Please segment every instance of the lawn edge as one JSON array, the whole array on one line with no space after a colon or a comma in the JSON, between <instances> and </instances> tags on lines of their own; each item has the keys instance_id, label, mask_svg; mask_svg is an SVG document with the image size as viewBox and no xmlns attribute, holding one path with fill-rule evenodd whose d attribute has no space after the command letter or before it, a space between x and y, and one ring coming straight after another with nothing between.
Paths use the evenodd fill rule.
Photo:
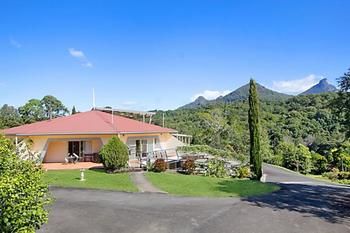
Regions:
<instances>
[{"instance_id":1,"label":"lawn edge","mask_svg":"<svg viewBox=\"0 0 350 233\"><path fill-rule=\"evenodd\" d=\"M197 198L205 198L210 199L215 198L226 199L230 199L234 198L243 200L247 198L260 197L265 195L269 195L276 192L280 191L282 188L278 183L257 181L255 182L259 182L262 184L266 184L274 186L278 187L277 188L277 189L273 191L255 195L242 196L236 195L238 196L230 196L232 197L226 196L198 196L194 195L194 196L191 195L177 194L166 192L166 196L167 195L175 197ZM160 187L155 184L149 179L148 180L147 174L148 172L145 173L145 178L153 185L158 188L161 189L161 187ZM226 179L243 180L248 180L252 181L249 179L240 179L232 178L228 178ZM179 173L165 172L166 173L171 174L175 174L182 175Z\"/></svg>"}]
</instances>

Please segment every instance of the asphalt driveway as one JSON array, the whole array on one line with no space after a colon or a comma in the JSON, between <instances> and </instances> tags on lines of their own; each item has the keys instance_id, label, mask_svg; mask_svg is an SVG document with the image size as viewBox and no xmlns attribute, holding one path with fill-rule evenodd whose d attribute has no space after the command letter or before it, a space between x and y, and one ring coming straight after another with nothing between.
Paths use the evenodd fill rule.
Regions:
<instances>
[{"instance_id":1,"label":"asphalt driveway","mask_svg":"<svg viewBox=\"0 0 350 233\"><path fill-rule=\"evenodd\" d=\"M281 183L281 190L265 196L250 198L201 198L175 197L164 194L148 193L131 193L91 190L67 189L51 189L56 200L51 209L49 221L39 232L61 233L74 232L94 233L125 232L202 232L206 233L223 232L252 233L259 233L263 232L276 233L324 232L331 233L343 232L350 233L350 188L329 185L279 168L265 165L264 170L267 175L267 181Z\"/></svg>"}]
</instances>

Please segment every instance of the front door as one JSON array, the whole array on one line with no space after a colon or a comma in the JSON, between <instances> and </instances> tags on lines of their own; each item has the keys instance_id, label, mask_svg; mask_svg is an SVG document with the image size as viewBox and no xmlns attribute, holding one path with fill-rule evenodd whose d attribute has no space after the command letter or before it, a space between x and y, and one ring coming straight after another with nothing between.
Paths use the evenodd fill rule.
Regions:
<instances>
[{"instance_id":1,"label":"front door","mask_svg":"<svg viewBox=\"0 0 350 233\"><path fill-rule=\"evenodd\" d=\"M136 156L140 158L140 157L143 158L147 157L147 151L148 153L147 146L147 140L143 139L144 140L136 140Z\"/></svg>"},{"instance_id":2,"label":"front door","mask_svg":"<svg viewBox=\"0 0 350 233\"><path fill-rule=\"evenodd\" d=\"M69 141L68 152L71 155L73 155L73 153L79 156L81 156L81 152L80 148L81 146L81 142L79 141Z\"/></svg>"}]
</instances>

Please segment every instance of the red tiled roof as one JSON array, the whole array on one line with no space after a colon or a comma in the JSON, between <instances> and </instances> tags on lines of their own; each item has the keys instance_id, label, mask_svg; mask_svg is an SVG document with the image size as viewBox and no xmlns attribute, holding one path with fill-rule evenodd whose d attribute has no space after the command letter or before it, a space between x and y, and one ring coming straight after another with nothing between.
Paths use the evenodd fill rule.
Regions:
<instances>
[{"instance_id":1,"label":"red tiled roof","mask_svg":"<svg viewBox=\"0 0 350 233\"><path fill-rule=\"evenodd\" d=\"M87 112L79 113L72 115L34 123L3 130L5 135L49 135L72 134L105 134L128 133L159 133L176 132L176 130L161 127L156 125L145 123L135 120L115 115L113 117L113 125L112 122L112 114L99 111L89 111Z\"/></svg>"}]
</instances>

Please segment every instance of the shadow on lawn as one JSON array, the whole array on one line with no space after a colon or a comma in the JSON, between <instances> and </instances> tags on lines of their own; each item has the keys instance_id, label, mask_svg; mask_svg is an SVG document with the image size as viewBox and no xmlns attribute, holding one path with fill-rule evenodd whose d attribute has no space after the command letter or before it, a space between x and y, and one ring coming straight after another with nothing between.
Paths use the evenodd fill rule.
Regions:
<instances>
[{"instance_id":1,"label":"shadow on lawn","mask_svg":"<svg viewBox=\"0 0 350 233\"><path fill-rule=\"evenodd\" d=\"M250 203L252 205L258 206L262 208L271 208L275 210L283 209L285 210L294 211L305 214L305 216L312 216L320 218L332 223L345 223L350 224L350 188L335 187L315 185L293 184L278 184L281 188L279 191L263 196L243 198L243 200Z\"/></svg>"}]
</instances>

